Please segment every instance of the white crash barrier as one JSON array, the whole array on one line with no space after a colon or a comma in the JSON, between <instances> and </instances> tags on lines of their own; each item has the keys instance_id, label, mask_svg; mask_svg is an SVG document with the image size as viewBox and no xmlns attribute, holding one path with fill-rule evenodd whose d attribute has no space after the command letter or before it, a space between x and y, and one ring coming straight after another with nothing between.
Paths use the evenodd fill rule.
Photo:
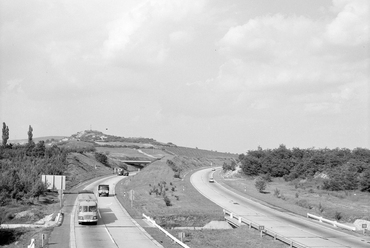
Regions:
<instances>
[{"instance_id":1,"label":"white crash barrier","mask_svg":"<svg viewBox=\"0 0 370 248\"><path fill-rule=\"evenodd\" d=\"M162 231L166 236L170 237L170 238L181 246L185 248L191 248L185 244L172 235L160 226L152 219L148 216L147 216L143 213L142 215L150 222L156 227Z\"/></svg>"},{"instance_id":2,"label":"white crash barrier","mask_svg":"<svg viewBox=\"0 0 370 248\"><path fill-rule=\"evenodd\" d=\"M338 227L349 230L354 231L356 231L356 227L350 226L340 223L339 223L336 221L332 221L324 218L320 216L316 216L312 214L307 213L307 218L310 218L318 220L320 222L327 223L333 225L334 227Z\"/></svg>"},{"instance_id":3,"label":"white crash barrier","mask_svg":"<svg viewBox=\"0 0 370 248\"><path fill-rule=\"evenodd\" d=\"M35 239L31 239L31 241L30 245L26 246L29 248L35 248Z\"/></svg>"},{"instance_id":4,"label":"white crash barrier","mask_svg":"<svg viewBox=\"0 0 370 248\"><path fill-rule=\"evenodd\" d=\"M236 227L238 227L242 225L248 225L249 228L253 228L260 231L262 236L262 234L264 234L268 235L274 238L274 240L279 240L287 244L291 247L302 248L307 248L309 247L298 242L291 240L290 239L271 230L255 222L250 221L242 217L237 216L230 211L223 209L225 219L232 225Z\"/></svg>"}]
</instances>

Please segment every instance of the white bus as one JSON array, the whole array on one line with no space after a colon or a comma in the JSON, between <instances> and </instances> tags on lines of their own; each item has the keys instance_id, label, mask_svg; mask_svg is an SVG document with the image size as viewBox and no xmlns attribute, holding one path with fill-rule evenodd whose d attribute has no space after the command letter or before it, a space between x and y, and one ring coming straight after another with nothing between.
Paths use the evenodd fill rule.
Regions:
<instances>
[{"instance_id":1,"label":"white bus","mask_svg":"<svg viewBox=\"0 0 370 248\"><path fill-rule=\"evenodd\" d=\"M97 199L95 195L92 191L88 191L84 190L85 191L80 191L78 195L78 222L79 224L86 223L90 223L97 224L98 220L98 203Z\"/></svg>"}]
</instances>

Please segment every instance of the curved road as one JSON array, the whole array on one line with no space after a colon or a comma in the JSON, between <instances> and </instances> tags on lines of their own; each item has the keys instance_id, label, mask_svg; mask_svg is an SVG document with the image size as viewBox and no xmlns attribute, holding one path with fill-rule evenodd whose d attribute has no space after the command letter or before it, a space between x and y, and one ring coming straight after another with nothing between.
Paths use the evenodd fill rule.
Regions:
<instances>
[{"instance_id":1,"label":"curved road","mask_svg":"<svg viewBox=\"0 0 370 248\"><path fill-rule=\"evenodd\" d=\"M130 247L154 248L163 247L158 242L154 240L131 218L127 212L118 201L114 193L115 185L124 177L112 176L113 177L98 180L90 184L83 189L88 190L93 190L97 196L97 186L100 184L110 184L110 197L98 197L98 205L99 215L97 225L79 225L77 221L76 204L75 202L71 215L70 228L70 248L82 248L87 247L91 248Z\"/></svg>"},{"instance_id":2,"label":"curved road","mask_svg":"<svg viewBox=\"0 0 370 248\"><path fill-rule=\"evenodd\" d=\"M210 169L205 169L195 172L191 177L191 182L196 189L206 197L220 206L232 212L237 216L244 218L259 224L296 242L311 247L335 247L339 248L346 247L359 247L370 248L370 240L368 239L347 234L299 216L290 213L278 211L251 200L224 187L217 183L209 183L209 178L214 172Z\"/></svg>"}]
</instances>

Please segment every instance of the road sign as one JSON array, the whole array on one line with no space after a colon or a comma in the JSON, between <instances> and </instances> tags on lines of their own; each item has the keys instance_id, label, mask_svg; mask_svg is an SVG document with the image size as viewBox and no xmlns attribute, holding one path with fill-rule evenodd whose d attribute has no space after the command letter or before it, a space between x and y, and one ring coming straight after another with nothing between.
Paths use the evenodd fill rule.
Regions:
<instances>
[{"instance_id":1,"label":"road sign","mask_svg":"<svg viewBox=\"0 0 370 248\"><path fill-rule=\"evenodd\" d=\"M65 190L65 184L66 186L65 179L66 179L64 175L42 175L42 182L47 185L47 189L54 189L58 190L62 189Z\"/></svg>"},{"instance_id":2,"label":"road sign","mask_svg":"<svg viewBox=\"0 0 370 248\"><path fill-rule=\"evenodd\" d=\"M259 226L259 230L262 231L264 230L264 226Z\"/></svg>"},{"instance_id":3,"label":"road sign","mask_svg":"<svg viewBox=\"0 0 370 248\"><path fill-rule=\"evenodd\" d=\"M65 190L65 185L66 185L65 181L66 177L63 175L41 175L42 182L46 185L47 185L47 189L58 190L60 195L60 207L62 207L62 202L63 190Z\"/></svg>"},{"instance_id":4,"label":"road sign","mask_svg":"<svg viewBox=\"0 0 370 248\"><path fill-rule=\"evenodd\" d=\"M362 228L365 229L367 228L367 224L362 224Z\"/></svg>"},{"instance_id":5,"label":"road sign","mask_svg":"<svg viewBox=\"0 0 370 248\"><path fill-rule=\"evenodd\" d=\"M181 242L183 242L183 238L185 238L185 232L179 232L178 235L179 239L180 237Z\"/></svg>"}]
</instances>

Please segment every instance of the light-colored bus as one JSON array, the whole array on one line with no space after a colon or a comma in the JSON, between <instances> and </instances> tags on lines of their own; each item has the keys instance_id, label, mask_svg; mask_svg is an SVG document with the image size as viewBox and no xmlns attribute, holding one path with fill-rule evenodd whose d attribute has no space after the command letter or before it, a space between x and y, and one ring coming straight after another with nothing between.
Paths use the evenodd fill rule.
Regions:
<instances>
[{"instance_id":1,"label":"light-colored bus","mask_svg":"<svg viewBox=\"0 0 370 248\"><path fill-rule=\"evenodd\" d=\"M85 190L84 191L80 191L78 195L78 222L79 224L86 223L90 223L97 224L98 220L98 202L96 197L93 191L89 191Z\"/></svg>"}]
</instances>

